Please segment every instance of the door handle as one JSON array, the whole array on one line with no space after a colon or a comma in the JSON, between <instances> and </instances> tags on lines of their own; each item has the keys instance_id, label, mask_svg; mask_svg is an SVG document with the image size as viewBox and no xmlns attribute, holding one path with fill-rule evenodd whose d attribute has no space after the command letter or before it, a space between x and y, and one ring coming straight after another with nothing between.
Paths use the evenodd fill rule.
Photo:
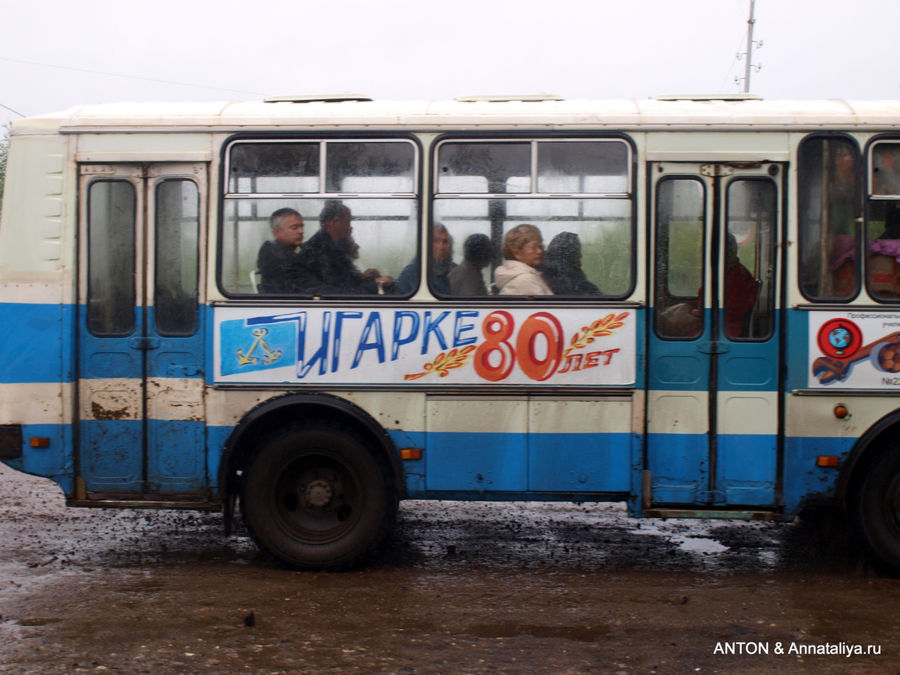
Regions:
<instances>
[{"instance_id":1,"label":"door handle","mask_svg":"<svg viewBox=\"0 0 900 675\"><path fill-rule=\"evenodd\" d=\"M128 343L130 348L137 350L150 350L159 348L160 344L159 338L151 337L133 337L135 338L130 338Z\"/></svg>"},{"instance_id":2,"label":"door handle","mask_svg":"<svg viewBox=\"0 0 900 675\"><path fill-rule=\"evenodd\" d=\"M698 343L698 351L707 354L719 354L728 352L729 348L728 344L718 341L711 341L707 342Z\"/></svg>"}]
</instances>

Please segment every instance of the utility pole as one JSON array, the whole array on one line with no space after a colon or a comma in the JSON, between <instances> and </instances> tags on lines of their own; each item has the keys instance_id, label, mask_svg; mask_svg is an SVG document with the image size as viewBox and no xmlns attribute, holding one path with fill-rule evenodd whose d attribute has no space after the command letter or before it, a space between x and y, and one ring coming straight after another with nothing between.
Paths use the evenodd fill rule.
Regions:
<instances>
[{"instance_id":1,"label":"utility pole","mask_svg":"<svg viewBox=\"0 0 900 675\"><path fill-rule=\"evenodd\" d=\"M737 59L746 58L744 77L744 93L749 93L750 87L751 74L753 70L759 71L761 66L753 64L752 58L754 45L762 48L763 42L754 43L753 34L755 22L755 0L750 0L750 12L748 21L746 53L737 53ZM735 76L734 80L737 84L741 78Z\"/></svg>"},{"instance_id":2,"label":"utility pole","mask_svg":"<svg viewBox=\"0 0 900 675\"><path fill-rule=\"evenodd\" d=\"M744 84L744 92L749 94L750 88L750 81L752 65L753 35L755 20L754 16L755 0L750 0L750 13L748 21L747 47L746 58Z\"/></svg>"}]
</instances>

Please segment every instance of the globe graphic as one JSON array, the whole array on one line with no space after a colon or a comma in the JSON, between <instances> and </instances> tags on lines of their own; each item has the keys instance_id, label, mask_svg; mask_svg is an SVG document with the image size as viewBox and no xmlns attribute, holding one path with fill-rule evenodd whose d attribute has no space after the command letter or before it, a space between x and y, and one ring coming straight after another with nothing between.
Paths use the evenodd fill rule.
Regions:
<instances>
[{"instance_id":1,"label":"globe graphic","mask_svg":"<svg viewBox=\"0 0 900 675\"><path fill-rule=\"evenodd\" d=\"M829 334L828 339L830 344L837 349L845 349L851 344L852 337L849 331L843 327L835 327Z\"/></svg>"}]
</instances>

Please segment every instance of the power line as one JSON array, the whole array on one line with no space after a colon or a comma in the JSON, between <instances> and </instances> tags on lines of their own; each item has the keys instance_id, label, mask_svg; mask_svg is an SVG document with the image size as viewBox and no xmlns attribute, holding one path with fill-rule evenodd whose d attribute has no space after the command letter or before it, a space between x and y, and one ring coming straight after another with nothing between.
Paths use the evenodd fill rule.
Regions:
<instances>
[{"instance_id":1,"label":"power line","mask_svg":"<svg viewBox=\"0 0 900 675\"><path fill-rule=\"evenodd\" d=\"M58 69L112 77L116 77L164 84L229 92L256 95L265 95L260 92L212 86L200 84L175 81L103 71L31 61L0 56L0 61Z\"/></svg>"},{"instance_id":2,"label":"power line","mask_svg":"<svg viewBox=\"0 0 900 675\"><path fill-rule=\"evenodd\" d=\"M23 114L6 105L2 103L0 103L0 107L1 107L21 117L25 117L27 116Z\"/></svg>"}]
</instances>

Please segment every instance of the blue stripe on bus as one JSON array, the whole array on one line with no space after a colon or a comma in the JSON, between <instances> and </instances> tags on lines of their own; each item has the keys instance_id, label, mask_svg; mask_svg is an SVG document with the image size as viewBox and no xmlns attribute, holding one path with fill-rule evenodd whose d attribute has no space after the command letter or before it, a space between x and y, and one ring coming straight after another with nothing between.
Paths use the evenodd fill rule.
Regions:
<instances>
[{"instance_id":1,"label":"blue stripe on bus","mask_svg":"<svg viewBox=\"0 0 900 675\"><path fill-rule=\"evenodd\" d=\"M0 383L24 383L72 382L74 378L74 341L63 337L74 336L74 307L70 305L53 304L0 303L0 325L4 326L0 334Z\"/></svg>"},{"instance_id":2,"label":"blue stripe on bus","mask_svg":"<svg viewBox=\"0 0 900 675\"><path fill-rule=\"evenodd\" d=\"M204 489L206 485L207 467L203 450L205 446L205 424L199 420L160 420L150 419L148 423L148 456L147 477L149 490L168 493L195 493Z\"/></svg>"},{"instance_id":3,"label":"blue stripe on bus","mask_svg":"<svg viewBox=\"0 0 900 675\"><path fill-rule=\"evenodd\" d=\"M683 504L705 503L707 496L714 506L770 506L775 504L775 487L777 471L776 452L760 452L760 448L774 448L777 441L776 435L720 434L717 439L716 476L717 491L714 495L705 495L708 490L709 461L708 438L707 434L650 434L648 465L652 468L652 498L654 503Z\"/></svg>"},{"instance_id":4,"label":"blue stripe on bus","mask_svg":"<svg viewBox=\"0 0 900 675\"><path fill-rule=\"evenodd\" d=\"M715 503L722 503L728 506L775 506L775 490L777 471L777 435L720 434L717 439L716 466L718 498Z\"/></svg>"},{"instance_id":5,"label":"blue stripe on bus","mask_svg":"<svg viewBox=\"0 0 900 675\"><path fill-rule=\"evenodd\" d=\"M66 494L72 494L74 469L72 449L73 445L73 426L66 424L35 424L22 426L23 445L21 458L3 460L6 464L14 469L33 475L49 478L58 484ZM49 446L45 448L30 447L31 438L49 438Z\"/></svg>"},{"instance_id":6,"label":"blue stripe on bus","mask_svg":"<svg viewBox=\"0 0 900 675\"><path fill-rule=\"evenodd\" d=\"M86 489L90 491L110 491L134 493L141 493L143 486L142 474L143 470L142 445L143 423L139 420L81 420L79 426L80 442L83 449L79 456L81 476L85 480ZM97 452L88 448L96 448Z\"/></svg>"},{"instance_id":7,"label":"blue stripe on bus","mask_svg":"<svg viewBox=\"0 0 900 675\"><path fill-rule=\"evenodd\" d=\"M80 456L81 473L87 490L127 492L195 493L206 488L207 465L204 460L205 427L202 421L150 419L147 425L148 447L146 485L144 480L143 445L142 441L143 425L140 420L82 420L80 426L82 449Z\"/></svg>"},{"instance_id":8,"label":"blue stripe on bus","mask_svg":"<svg viewBox=\"0 0 900 675\"><path fill-rule=\"evenodd\" d=\"M832 497L839 472L835 469L816 467L817 455L833 455L845 460L856 441L848 438L787 438L785 444L784 511L792 515L809 497ZM705 445L706 435L660 435L669 449L665 457L650 458L655 462L653 497L657 503L694 503L698 492L704 491L707 473ZM48 424L23 426L23 458L3 460L13 468L30 474L50 478L68 495L73 495L73 425ZM556 476L553 455L544 455L535 466L544 466L548 473L539 479L560 492L597 491L628 491L629 472L626 446L635 447L635 441L626 434L604 434L603 450L594 458L596 468L609 467L611 477L595 480L594 474L586 473L590 480L574 489L567 489L579 477L573 471ZM490 434L469 434L466 465L457 464L451 469L469 481L469 487L449 481L452 491L464 497L468 494L493 492L482 487L484 481L477 481L478 464L496 463L500 450L491 444ZM441 472L440 463L450 464L454 456L451 434L444 434L444 458L438 456L436 468L432 456L436 448L426 451L423 460L403 461L408 497L425 497L440 491L436 486L426 490L426 463L432 459L431 470ZM218 494L218 471L226 440L234 430L232 426L211 426L206 429L207 449L206 468L209 485L213 494ZM425 433L393 430L389 432L397 447L425 447ZM549 446L564 451L580 452L579 433L548 439ZM772 470L768 461L753 469L753 481L765 481ZM732 504L738 504L739 491L747 487L749 495L761 485L743 485L734 480ZM31 437L46 437L50 439L49 448L34 448L29 445ZM530 487L507 493L510 497L533 498L529 491L538 489ZM524 471L524 454L512 459L518 471ZM702 467L702 480L687 470L685 466ZM720 456L720 462L739 462L740 451L736 451L733 460ZM123 488L123 482L110 481L106 489ZM757 443L760 437L745 437L745 443ZM618 449L613 454L608 451L606 441ZM486 453L489 461L480 460L478 451ZM739 470L751 470L744 459ZM561 466L571 459L559 456ZM137 494L141 487L134 483L133 490ZM88 421L85 426L100 423ZM111 457L108 465L117 460Z\"/></svg>"},{"instance_id":9,"label":"blue stripe on bus","mask_svg":"<svg viewBox=\"0 0 900 675\"><path fill-rule=\"evenodd\" d=\"M809 328L810 312L804 311L789 310L782 313L785 319L787 339L786 344L786 353L784 359L786 373L785 382L785 391L789 392L793 390L809 388L810 382Z\"/></svg>"},{"instance_id":10,"label":"blue stripe on bus","mask_svg":"<svg viewBox=\"0 0 900 675\"><path fill-rule=\"evenodd\" d=\"M740 391L773 392L778 390L778 338L776 333L765 340L730 340L722 337L714 346L710 338L710 310L706 309L704 334L691 340L662 339L653 332L651 311L651 322L647 339L651 346L646 374L640 374L639 379L648 382L651 390L668 391L707 391L710 387L709 379L711 354L714 347L718 350L718 378L717 387L719 391Z\"/></svg>"},{"instance_id":11,"label":"blue stripe on bus","mask_svg":"<svg viewBox=\"0 0 900 675\"><path fill-rule=\"evenodd\" d=\"M628 433L594 434L541 434L439 432L427 434L427 445L424 457L426 478L425 491L528 492L629 492L631 472L632 435Z\"/></svg>"},{"instance_id":12,"label":"blue stripe on bus","mask_svg":"<svg viewBox=\"0 0 900 675\"><path fill-rule=\"evenodd\" d=\"M816 460L819 455L838 456L842 465L858 440L854 438L839 438L791 437L785 439L784 450L784 500L785 512L789 514L794 513L800 505L809 500L828 499L833 496L840 469L816 466Z\"/></svg>"},{"instance_id":13,"label":"blue stripe on bus","mask_svg":"<svg viewBox=\"0 0 900 675\"><path fill-rule=\"evenodd\" d=\"M657 434L648 434L648 466L652 467L652 494L654 502L688 504L697 502L699 492L707 491L708 473L708 436L704 434Z\"/></svg>"}]
</instances>

